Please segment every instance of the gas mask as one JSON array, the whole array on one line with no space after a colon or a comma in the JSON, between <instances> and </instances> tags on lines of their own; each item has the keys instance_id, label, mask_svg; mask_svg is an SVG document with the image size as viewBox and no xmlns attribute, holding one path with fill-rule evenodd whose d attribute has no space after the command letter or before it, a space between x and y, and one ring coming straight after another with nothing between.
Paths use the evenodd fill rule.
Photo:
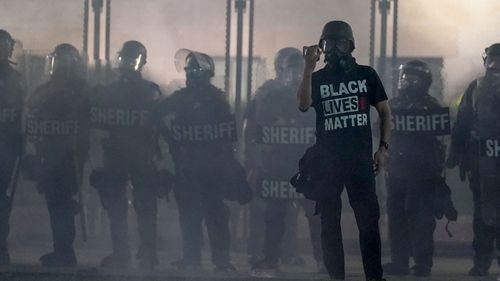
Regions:
<instances>
[{"instance_id":1,"label":"gas mask","mask_svg":"<svg viewBox=\"0 0 500 281\"><path fill-rule=\"evenodd\" d=\"M193 51L185 49L182 49L176 52L175 59L175 63L178 71L184 70L186 77L186 86L189 88L194 88L203 87L209 85L211 79L214 75L215 68L214 63L211 57L206 54Z\"/></svg>"},{"instance_id":2,"label":"gas mask","mask_svg":"<svg viewBox=\"0 0 500 281\"><path fill-rule=\"evenodd\" d=\"M344 71L348 71L352 66L354 60L351 53L353 49L351 40L346 39L322 39L320 43L320 47L325 55L325 62L335 69L341 69Z\"/></svg>"}]
</instances>

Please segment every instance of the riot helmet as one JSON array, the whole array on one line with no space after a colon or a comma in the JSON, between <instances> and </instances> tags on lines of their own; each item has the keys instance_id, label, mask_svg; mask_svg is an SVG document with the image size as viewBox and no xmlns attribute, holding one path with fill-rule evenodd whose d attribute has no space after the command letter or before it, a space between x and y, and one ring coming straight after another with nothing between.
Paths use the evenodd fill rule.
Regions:
<instances>
[{"instance_id":1,"label":"riot helmet","mask_svg":"<svg viewBox=\"0 0 500 281\"><path fill-rule=\"evenodd\" d=\"M486 75L488 76L492 75L496 77L500 77L500 43L495 43L485 49L485 51L483 55L483 60L486 71Z\"/></svg>"},{"instance_id":2,"label":"riot helmet","mask_svg":"<svg viewBox=\"0 0 500 281\"><path fill-rule=\"evenodd\" d=\"M301 81L305 62L302 53L298 49L290 47L279 50L275 57L274 62L275 71L276 71L277 80L282 83L286 86L290 85L297 84Z\"/></svg>"},{"instance_id":3,"label":"riot helmet","mask_svg":"<svg viewBox=\"0 0 500 281\"><path fill-rule=\"evenodd\" d=\"M352 65L353 59L351 54L355 47L355 42L352 29L350 25L343 21L329 21L324 27L319 42L319 46L325 55L325 62L334 68L339 67L345 71L349 69Z\"/></svg>"},{"instance_id":4,"label":"riot helmet","mask_svg":"<svg viewBox=\"0 0 500 281\"><path fill-rule=\"evenodd\" d=\"M14 48L15 42L11 35L6 31L2 29L0 29L0 61L8 61L9 59L12 55Z\"/></svg>"},{"instance_id":5,"label":"riot helmet","mask_svg":"<svg viewBox=\"0 0 500 281\"><path fill-rule=\"evenodd\" d=\"M118 53L118 68L121 73L140 73L143 67L147 62L147 50L143 44L135 40L131 40L124 43L121 49Z\"/></svg>"},{"instance_id":6,"label":"riot helmet","mask_svg":"<svg viewBox=\"0 0 500 281\"><path fill-rule=\"evenodd\" d=\"M59 45L58 45L52 53L48 55L48 60L49 72L50 76L54 79L72 79L80 77L82 73L82 60L80 55L77 49L71 44L64 43Z\"/></svg>"},{"instance_id":7,"label":"riot helmet","mask_svg":"<svg viewBox=\"0 0 500 281\"><path fill-rule=\"evenodd\" d=\"M213 59L209 55L202 53L193 51L186 49L181 49L176 52L175 61L176 67L178 71L184 71L186 76L186 87L196 87L208 85L210 83L210 79L214 76L215 72L215 68Z\"/></svg>"},{"instance_id":8,"label":"riot helmet","mask_svg":"<svg viewBox=\"0 0 500 281\"><path fill-rule=\"evenodd\" d=\"M424 62L420 60L413 60L401 65L399 68L398 91L410 94L418 94L420 95L427 94L429 89L432 82L432 74L430 69L428 65Z\"/></svg>"}]
</instances>

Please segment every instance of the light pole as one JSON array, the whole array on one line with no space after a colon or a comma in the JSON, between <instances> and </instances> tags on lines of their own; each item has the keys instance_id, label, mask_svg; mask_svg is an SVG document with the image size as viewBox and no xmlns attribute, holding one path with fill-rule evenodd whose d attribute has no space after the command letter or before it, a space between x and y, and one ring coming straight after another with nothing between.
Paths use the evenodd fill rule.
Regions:
<instances>
[{"instance_id":1,"label":"light pole","mask_svg":"<svg viewBox=\"0 0 500 281\"><path fill-rule=\"evenodd\" d=\"M376 18L376 12L377 4L380 14L380 53L379 58L376 64L376 67L382 81L386 83L390 82L391 86L391 92L394 92L395 88L395 81L397 73L397 58L398 18L398 0L372 0L371 3L370 26L370 52L369 57L371 66L374 68L375 64ZM388 18L389 11L391 10L391 3L393 3L393 15L392 50L391 66L392 68L392 81L388 81L387 69L387 62Z\"/></svg>"},{"instance_id":2,"label":"light pole","mask_svg":"<svg viewBox=\"0 0 500 281\"><path fill-rule=\"evenodd\" d=\"M100 73L101 68L100 53L100 44L101 14L103 7L103 0L92 0L92 6L94 13L94 52L93 56L95 64L96 72Z\"/></svg>"}]
</instances>

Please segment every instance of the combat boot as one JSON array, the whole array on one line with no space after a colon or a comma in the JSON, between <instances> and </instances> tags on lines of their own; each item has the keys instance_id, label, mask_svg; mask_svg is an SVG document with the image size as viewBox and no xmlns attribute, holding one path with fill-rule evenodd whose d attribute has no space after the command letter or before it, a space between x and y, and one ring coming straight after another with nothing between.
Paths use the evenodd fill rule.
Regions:
<instances>
[{"instance_id":1,"label":"combat boot","mask_svg":"<svg viewBox=\"0 0 500 281\"><path fill-rule=\"evenodd\" d=\"M279 271L279 267L277 263L278 262L272 262L265 259L262 260L257 262L251 267L251 274L253 277L266 278L273 278Z\"/></svg>"},{"instance_id":2,"label":"combat boot","mask_svg":"<svg viewBox=\"0 0 500 281\"><path fill-rule=\"evenodd\" d=\"M101 264L100 262L101 267L113 269L117 269L128 268L130 267L130 258L131 257L122 255L110 254L102 259Z\"/></svg>"},{"instance_id":3,"label":"combat boot","mask_svg":"<svg viewBox=\"0 0 500 281\"><path fill-rule=\"evenodd\" d=\"M396 263L390 262L391 263L387 263L383 264L383 272L389 275L409 275L410 272L409 271L408 265L401 265Z\"/></svg>"},{"instance_id":4,"label":"combat boot","mask_svg":"<svg viewBox=\"0 0 500 281\"><path fill-rule=\"evenodd\" d=\"M488 269L480 266L474 266L469 270L468 275L471 276L488 276L489 274Z\"/></svg>"},{"instance_id":5,"label":"combat boot","mask_svg":"<svg viewBox=\"0 0 500 281\"><path fill-rule=\"evenodd\" d=\"M427 266L420 265L416 265L412 267L413 275L417 277L426 277L430 276L431 272L431 268Z\"/></svg>"},{"instance_id":6,"label":"combat boot","mask_svg":"<svg viewBox=\"0 0 500 281\"><path fill-rule=\"evenodd\" d=\"M52 252L44 255L39 259L41 263L42 267L74 267L77 265L77 261L75 256L74 253L61 254L61 253Z\"/></svg>"},{"instance_id":7,"label":"combat boot","mask_svg":"<svg viewBox=\"0 0 500 281\"><path fill-rule=\"evenodd\" d=\"M305 266L305 260L300 256L286 256L288 257L283 257L281 258L281 262L283 265L292 266Z\"/></svg>"},{"instance_id":8,"label":"combat boot","mask_svg":"<svg viewBox=\"0 0 500 281\"><path fill-rule=\"evenodd\" d=\"M215 269L214 267L214 272L221 272L225 273L232 272L236 271L236 269L232 264L228 262L228 263L216 265Z\"/></svg>"},{"instance_id":9,"label":"combat boot","mask_svg":"<svg viewBox=\"0 0 500 281\"><path fill-rule=\"evenodd\" d=\"M170 263L170 265L175 267L179 270L193 271L200 270L201 268L201 262L188 261L188 260L181 259Z\"/></svg>"},{"instance_id":10,"label":"combat boot","mask_svg":"<svg viewBox=\"0 0 500 281\"><path fill-rule=\"evenodd\" d=\"M148 255L140 258L139 265L142 269L152 269L158 266L159 265L159 261L157 256L155 255Z\"/></svg>"}]
</instances>

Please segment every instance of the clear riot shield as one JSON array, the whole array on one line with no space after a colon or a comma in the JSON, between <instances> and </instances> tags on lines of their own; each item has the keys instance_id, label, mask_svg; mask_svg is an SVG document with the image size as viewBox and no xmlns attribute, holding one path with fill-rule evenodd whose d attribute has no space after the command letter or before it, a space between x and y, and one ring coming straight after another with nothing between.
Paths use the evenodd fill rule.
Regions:
<instances>
[{"instance_id":1,"label":"clear riot shield","mask_svg":"<svg viewBox=\"0 0 500 281\"><path fill-rule=\"evenodd\" d=\"M481 211L482 218L487 225L496 227L500 226L500 137L493 137L489 138L482 138L480 141L480 145L481 157L479 163L480 193Z\"/></svg>"},{"instance_id":2,"label":"clear riot shield","mask_svg":"<svg viewBox=\"0 0 500 281\"><path fill-rule=\"evenodd\" d=\"M175 67L178 72L184 72L187 65L188 57L194 57L198 64L200 68L204 71L214 71L214 63L210 57L206 54L187 49L183 48L178 50L175 54L174 59Z\"/></svg>"},{"instance_id":3,"label":"clear riot shield","mask_svg":"<svg viewBox=\"0 0 500 281\"><path fill-rule=\"evenodd\" d=\"M295 188L289 183L290 179L298 170L298 163L308 147L312 146L315 142L315 134L314 111L303 113L296 109L295 96L296 87L285 84L278 80L272 80L265 83L259 90L254 100L255 135L256 167L256 195L263 199L274 199L291 201L305 198L301 194L296 192Z\"/></svg>"},{"instance_id":4,"label":"clear riot shield","mask_svg":"<svg viewBox=\"0 0 500 281\"><path fill-rule=\"evenodd\" d=\"M72 100L52 96L43 90L34 93L40 97L34 96L28 103L24 118L24 132L26 140L26 158L31 171L31 179L35 181L39 192L44 194L48 198L54 198L59 192L55 186L58 181L64 183L66 192L70 192L71 196L77 196L78 204L77 209L73 211L79 214L82 238L86 242L87 236L86 218L82 186L83 178L82 173L85 160L86 136L85 117L81 112L77 105L85 104L83 96L74 96Z\"/></svg>"}]
</instances>

